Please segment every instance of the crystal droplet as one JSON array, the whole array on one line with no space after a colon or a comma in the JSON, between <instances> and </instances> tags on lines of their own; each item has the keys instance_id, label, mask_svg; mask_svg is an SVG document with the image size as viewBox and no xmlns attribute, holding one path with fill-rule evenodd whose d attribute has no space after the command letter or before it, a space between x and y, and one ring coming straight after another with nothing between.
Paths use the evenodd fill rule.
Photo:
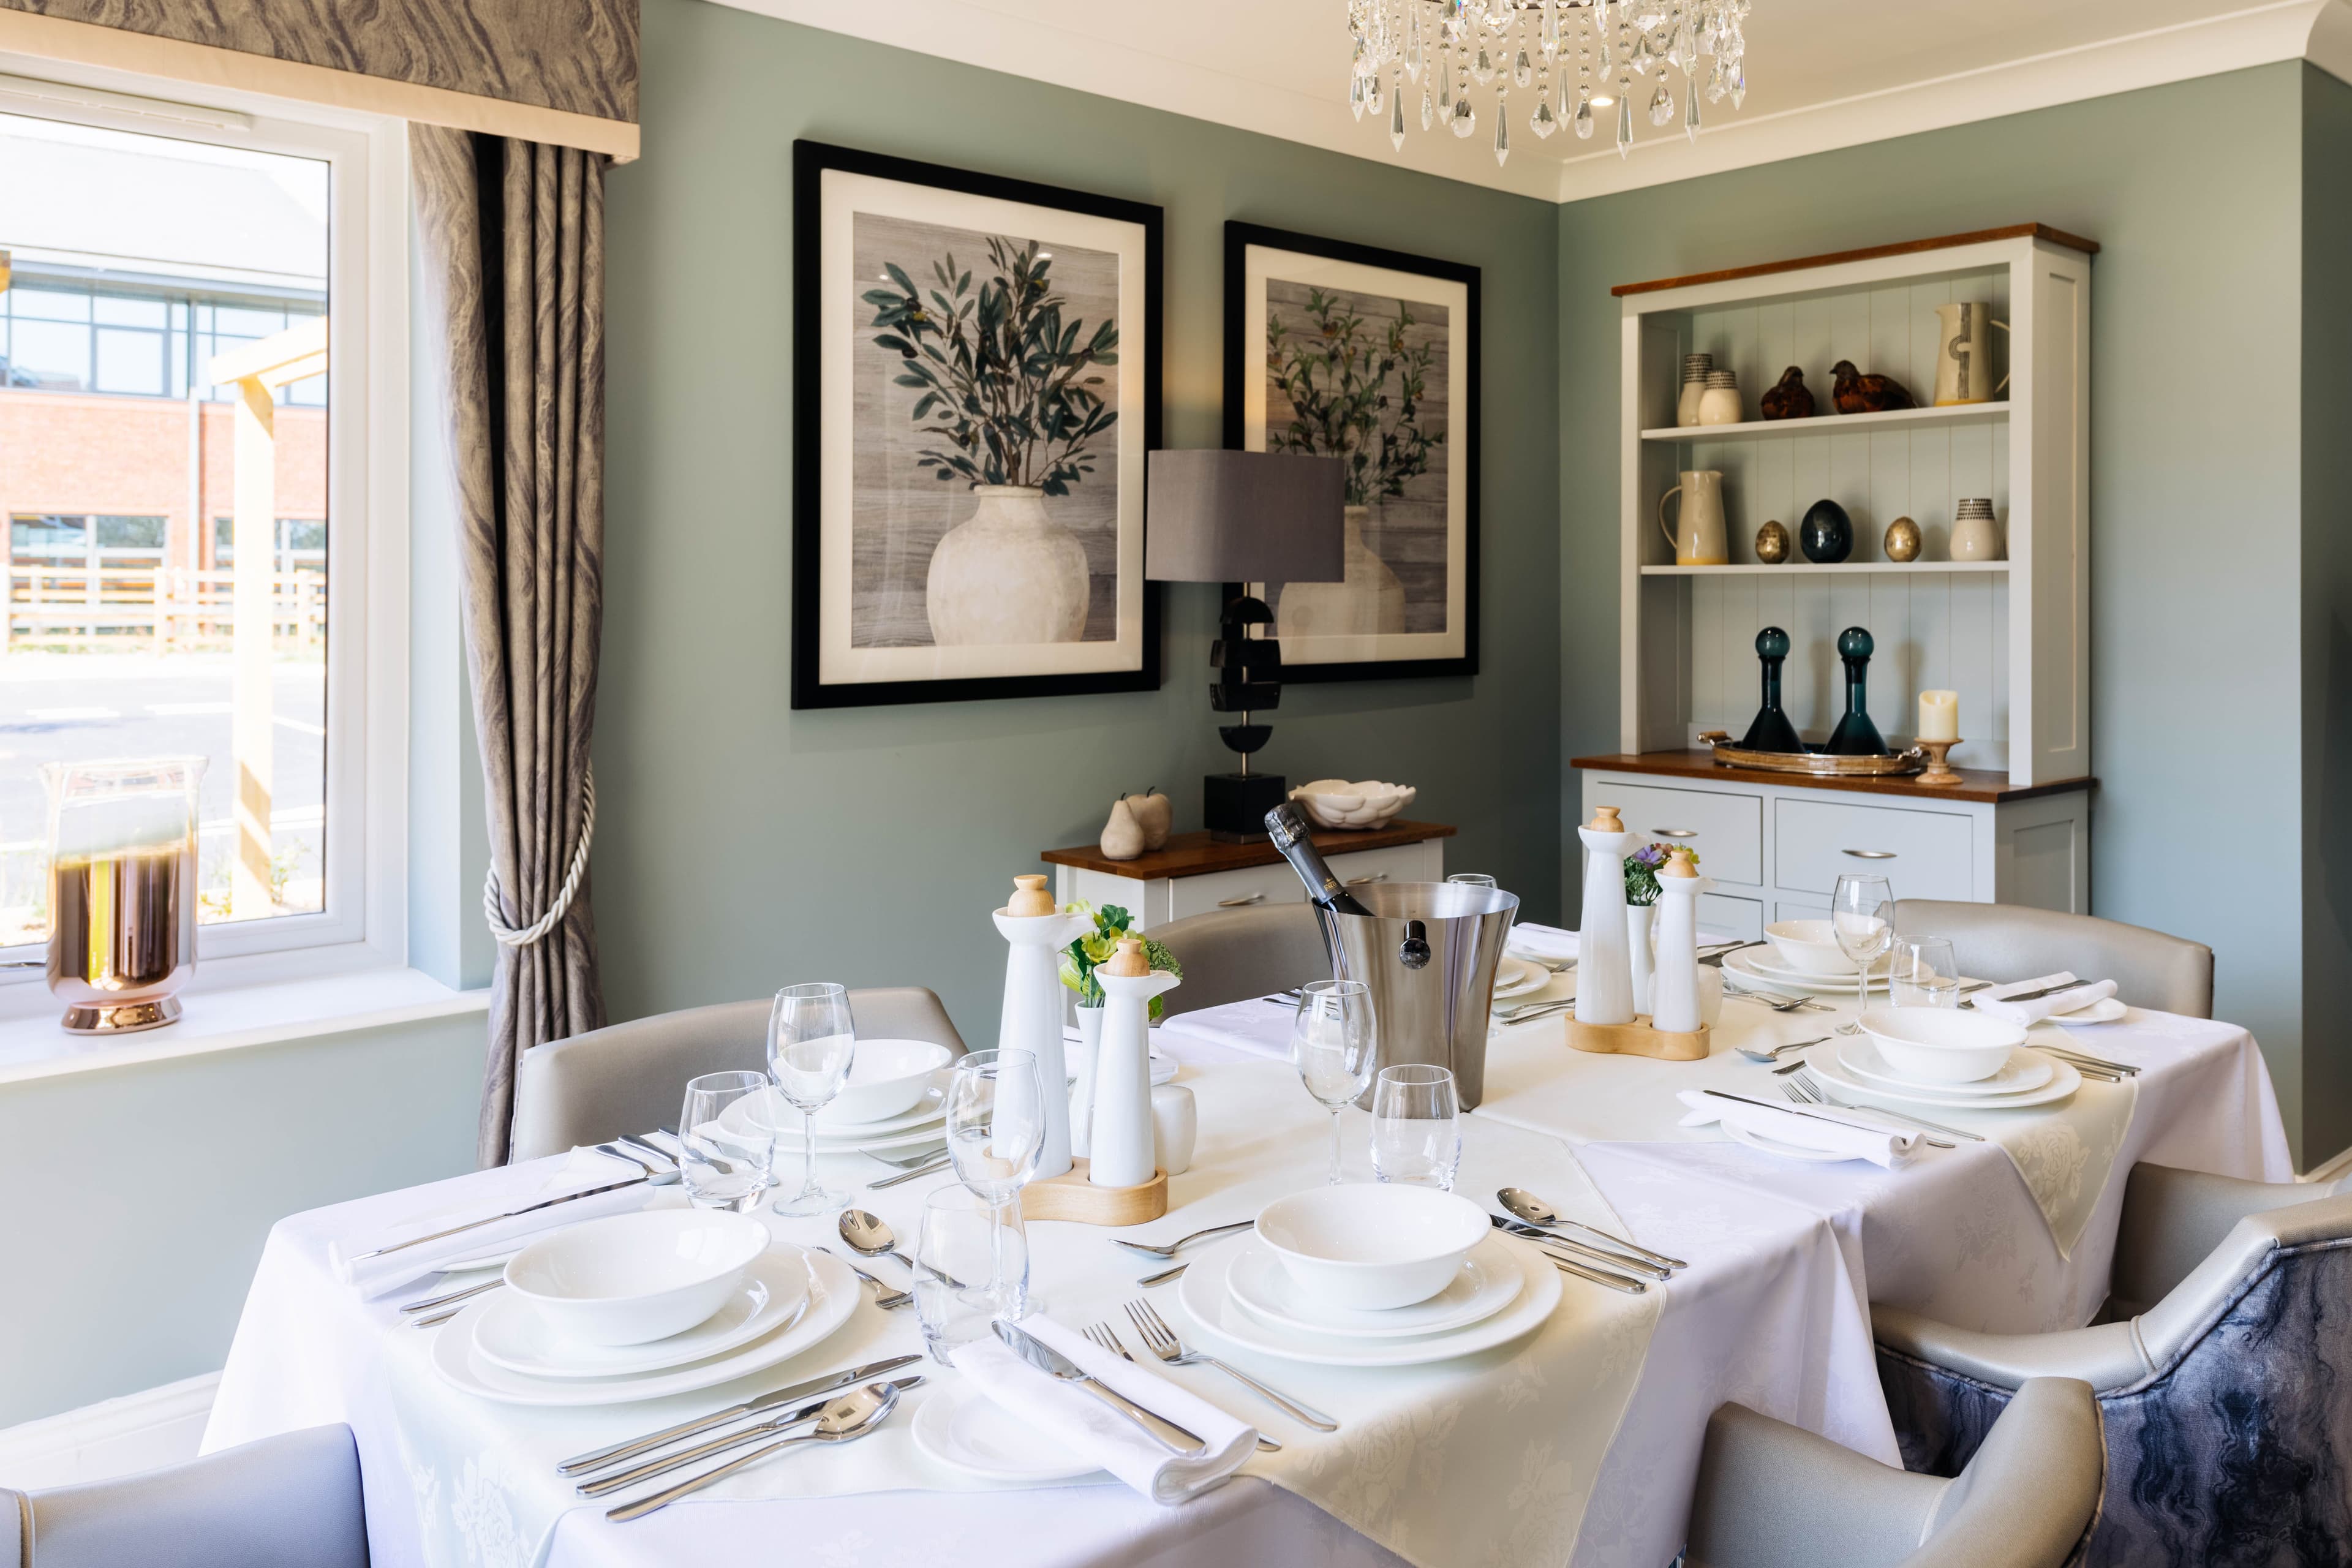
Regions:
<instances>
[{"instance_id":1,"label":"crystal droplet","mask_svg":"<svg viewBox=\"0 0 2352 1568\"><path fill-rule=\"evenodd\" d=\"M1432 95L1428 89L1424 88L1422 96L1420 119L1422 129L1425 132L1433 128L1434 118L1434 109Z\"/></svg>"},{"instance_id":2,"label":"crystal droplet","mask_svg":"<svg viewBox=\"0 0 2352 1568\"><path fill-rule=\"evenodd\" d=\"M1401 151L1407 133L1402 82L1401 79L1393 82L1391 96L1391 112L1390 133L1393 148Z\"/></svg>"},{"instance_id":3,"label":"crystal droplet","mask_svg":"<svg viewBox=\"0 0 2352 1568\"><path fill-rule=\"evenodd\" d=\"M1423 63L1423 35L1419 12L1416 7L1413 14L1412 26L1405 51L1403 63L1407 77L1417 82L1421 78Z\"/></svg>"},{"instance_id":4,"label":"crystal droplet","mask_svg":"<svg viewBox=\"0 0 2352 1568\"><path fill-rule=\"evenodd\" d=\"M1518 51L1513 63L1512 75L1514 85L1524 88L1529 85L1533 76L1533 65L1527 50L1523 46Z\"/></svg>"},{"instance_id":5,"label":"crystal droplet","mask_svg":"<svg viewBox=\"0 0 2352 1568\"><path fill-rule=\"evenodd\" d=\"M1469 97L1466 93L1456 97L1450 123L1453 133L1458 138L1466 138L1474 132L1475 126L1475 112Z\"/></svg>"},{"instance_id":6,"label":"crystal droplet","mask_svg":"<svg viewBox=\"0 0 2352 1568\"><path fill-rule=\"evenodd\" d=\"M1699 93L1695 83L1686 83L1684 124L1688 139L1695 143L1699 132L1701 116Z\"/></svg>"},{"instance_id":7,"label":"crystal droplet","mask_svg":"<svg viewBox=\"0 0 2352 1568\"><path fill-rule=\"evenodd\" d=\"M1349 94L1349 104L1354 116L1359 121L1362 119L1366 106L1365 82L1362 78L1352 78Z\"/></svg>"},{"instance_id":8,"label":"crystal droplet","mask_svg":"<svg viewBox=\"0 0 2352 1568\"><path fill-rule=\"evenodd\" d=\"M1508 124L1507 92L1497 94L1495 122L1494 153L1498 168L1506 163L1510 151Z\"/></svg>"},{"instance_id":9,"label":"crystal droplet","mask_svg":"<svg viewBox=\"0 0 2352 1568\"><path fill-rule=\"evenodd\" d=\"M1530 128L1539 140L1547 139L1559 129L1559 120L1554 110L1549 89L1539 94L1530 119Z\"/></svg>"},{"instance_id":10,"label":"crystal droplet","mask_svg":"<svg viewBox=\"0 0 2352 1568\"><path fill-rule=\"evenodd\" d=\"M1438 107L1450 115L1454 98L1453 62L1452 56L1441 58L1438 80Z\"/></svg>"},{"instance_id":11,"label":"crystal droplet","mask_svg":"<svg viewBox=\"0 0 2352 1568\"><path fill-rule=\"evenodd\" d=\"M1487 48L1482 44L1478 49L1471 69L1473 77L1478 84L1483 85L1492 81L1496 73L1496 67Z\"/></svg>"},{"instance_id":12,"label":"crystal droplet","mask_svg":"<svg viewBox=\"0 0 2352 1568\"><path fill-rule=\"evenodd\" d=\"M1654 126L1664 127L1671 123L1675 107L1673 96L1662 79L1648 106L1649 118Z\"/></svg>"},{"instance_id":13,"label":"crystal droplet","mask_svg":"<svg viewBox=\"0 0 2352 1568\"><path fill-rule=\"evenodd\" d=\"M1744 60L1734 62L1730 79L1730 96L1735 110L1738 110L1744 102L1745 90Z\"/></svg>"},{"instance_id":14,"label":"crystal droplet","mask_svg":"<svg viewBox=\"0 0 2352 1568\"><path fill-rule=\"evenodd\" d=\"M1622 158L1629 156L1633 139L1633 121L1630 94L1621 87L1618 101L1619 112L1617 132L1617 147Z\"/></svg>"},{"instance_id":15,"label":"crystal droplet","mask_svg":"<svg viewBox=\"0 0 2352 1568\"><path fill-rule=\"evenodd\" d=\"M1589 89L1581 94L1573 116L1573 121L1576 133L1580 140L1590 140L1594 131L1594 117Z\"/></svg>"},{"instance_id":16,"label":"crystal droplet","mask_svg":"<svg viewBox=\"0 0 2352 1568\"><path fill-rule=\"evenodd\" d=\"M1385 101L1382 84L1376 75L1367 79L1365 94L1365 107L1367 111L1376 117L1381 113Z\"/></svg>"}]
</instances>

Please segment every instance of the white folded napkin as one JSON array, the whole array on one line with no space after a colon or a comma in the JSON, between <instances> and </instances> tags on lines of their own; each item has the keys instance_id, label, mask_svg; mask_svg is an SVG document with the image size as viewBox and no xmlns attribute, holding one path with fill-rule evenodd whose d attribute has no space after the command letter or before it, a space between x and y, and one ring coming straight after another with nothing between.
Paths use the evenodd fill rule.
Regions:
<instances>
[{"instance_id":1,"label":"white folded napkin","mask_svg":"<svg viewBox=\"0 0 2352 1568\"><path fill-rule=\"evenodd\" d=\"M1056 1379L1024 1361L992 1335L958 1348L952 1361L992 1401L1073 1451L1097 1458L1103 1468L1160 1505L1180 1504L1223 1483L1255 1452L1257 1431L1152 1370L1105 1351L1083 1336L1040 1316L1031 1316L1018 1326L1117 1393L1202 1437L1205 1447L1197 1456L1175 1456L1091 1391L1077 1384Z\"/></svg>"},{"instance_id":2,"label":"white folded napkin","mask_svg":"<svg viewBox=\"0 0 2352 1568\"><path fill-rule=\"evenodd\" d=\"M2116 994L2116 984L2112 981L2082 984L2032 1001L2006 1001L2009 994L2034 992L2077 979L2071 972L2063 971L2048 975L1999 986L1974 995L1972 1006L1974 1011L2022 1027L2038 1022L2084 1008Z\"/></svg>"},{"instance_id":3,"label":"white folded napkin","mask_svg":"<svg viewBox=\"0 0 2352 1568\"><path fill-rule=\"evenodd\" d=\"M1683 1126L1701 1126L1720 1122L1735 1124L1750 1132L1780 1142L1893 1168L1912 1154L1921 1134L1883 1123L1863 1112L1816 1106L1782 1110L1763 1104L1710 1095L1699 1089L1684 1089L1676 1097L1690 1111L1681 1121Z\"/></svg>"},{"instance_id":4,"label":"white folded napkin","mask_svg":"<svg viewBox=\"0 0 2352 1568\"><path fill-rule=\"evenodd\" d=\"M1507 942L1507 952L1556 962L1575 959L1579 953L1579 935L1576 931L1522 921L1513 925Z\"/></svg>"},{"instance_id":5,"label":"white folded napkin","mask_svg":"<svg viewBox=\"0 0 2352 1568\"><path fill-rule=\"evenodd\" d=\"M1188 1037L1277 1060L1289 1060L1296 1005L1293 998L1278 996L1249 999L1171 1016L1159 1025L1159 1032L1165 1036Z\"/></svg>"},{"instance_id":6,"label":"white folded napkin","mask_svg":"<svg viewBox=\"0 0 2352 1568\"><path fill-rule=\"evenodd\" d=\"M593 1218L642 1208L656 1190L641 1180L596 1195L555 1205L490 1224L455 1228L572 1192L583 1191L644 1175L641 1167L585 1149L577 1149L534 1179L498 1184L497 1195L482 1195L463 1205L406 1219L369 1235L330 1243L329 1260L338 1279L369 1300L458 1264L500 1254L532 1237ZM455 1233L391 1251L379 1250L403 1241L447 1230Z\"/></svg>"}]
</instances>

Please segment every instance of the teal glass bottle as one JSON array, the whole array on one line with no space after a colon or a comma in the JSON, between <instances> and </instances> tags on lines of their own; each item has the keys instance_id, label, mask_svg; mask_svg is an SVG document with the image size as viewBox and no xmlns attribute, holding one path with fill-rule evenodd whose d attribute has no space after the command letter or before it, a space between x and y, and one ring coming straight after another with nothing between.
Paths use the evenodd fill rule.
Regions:
<instances>
[{"instance_id":1,"label":"teal glass bottle","mask_svg":"<svg viewBox=\"0 0 2352 1568\"><path fill-rule=\"evenodd\" d=\"M1824 750L1832 755L1885 756L1889 751L1867 713L1866 681L1869 660L1875 644L1868 630L1855 626L1843 631L1836 645L1845 670L1846 707Z\"/></svg>"},{"instance_id":2,"label":"teal glass bottle","mask_svg":"<svg viewBox=\"0 0 2352 1568\"><path fill-rule=\"evenodd\" d=\"M1801 740L1782 708L1782 679L1784 661L1791 647L1788 632L1777 626L1769 626L1758 634L1754 644L1761 667L1761 707L1739 745L1745 750L1780 752L1798 752L1803 750Z\"/></svg>"}]
</instances>

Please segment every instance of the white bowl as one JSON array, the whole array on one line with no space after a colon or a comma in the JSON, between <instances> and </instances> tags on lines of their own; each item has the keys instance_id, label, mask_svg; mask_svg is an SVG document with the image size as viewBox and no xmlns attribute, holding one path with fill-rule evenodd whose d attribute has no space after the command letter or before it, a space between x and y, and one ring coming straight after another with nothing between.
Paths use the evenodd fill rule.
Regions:
<instances>
[{"instance_id":1,"label":"white bowl","mask_svg":"<svg viewBox=\"0 0 2352 1568\"><path fill-rule=\"evenodd\" d=\"M609 1216L566 1227L531 1241L505 1265L506 1288L532 1305L557 1333L606 1347L638 1344L677 1334L706 1321L731 1298L772 1239L766 1226L755 1218L714 1211L667 1208Z\"/></svg>"},{"instance_id":2,"label":"white bowl","mask_svg":"<svg viewBox=\"0 0 2352 1568\"><path fill-rule=\"evenodd\" d=\"M1354 783L1328 778L1305 784L1290 790L1288 798L1298 804L1318 825L1331 828L1368 829L1384 826L1417 796L1416 788L1375 781Z\"/></svg>"},{"instance_id":3,"label":"white bowl","mask_svg":"<svg viewBox=\"0 0 2352 1568\"><path fill-rule=\"evenodd\" d=\"M1836 941L1833 922L1822 918L1777 921L1763 928L1765 936L1787 968L1803 973L1852 978L1860 967L1844 954Z\"/></svg>"},{"instance_id":4,"label":"white bowl","mask_svg":"<svg viewBox=\"0 0 2352 1568\"><path fill-rule=\"evenodd\" d=\"M824 1110L819 1120L828 1123L858 1124L886 1120L911 1110L922 1096L932 1074L953 1060L953 1053L944 1045L926 1041L860 1038L856 1041L852 1064L843 1088Z\"/></svg>"},{"instance_id":5,"label":"white bowl","mask_svg":"<svg viewBox=\"0 0 2352 1568\"><path fill-rule=\"evenodd\" d=\"M2027 1038L2027 1030L1977 1013L1930 1007L1874 1008L1862 1016L1859 1025L1898 1074L1930 1083L1969 1083L1993 1076Z\"/></svg>"},{"instance_id":6,"label":"white bowl","mask_svg":"<svg viewBox=\"0 0 2352 1568\"><path fill-rule=\"evenodd\" d=\"M1274 1253L1304 1293L1327 1305L1353 1310L1385 1310L1412 1305L1438 1294L1452 1281L1468 1254L1492 1228L1483 1210L1466 1199L1434 1188L1362 1184L1322 1187L1286 1197L1266 1206L1255 1220L1255 1236Z\"/></svg>"}]
</instances>

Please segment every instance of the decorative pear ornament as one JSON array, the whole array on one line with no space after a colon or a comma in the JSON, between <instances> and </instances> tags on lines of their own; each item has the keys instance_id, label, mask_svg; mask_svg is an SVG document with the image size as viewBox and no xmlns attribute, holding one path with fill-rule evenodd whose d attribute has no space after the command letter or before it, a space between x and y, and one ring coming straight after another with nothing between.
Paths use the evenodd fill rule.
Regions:
<instances>
[{"instance_id":1,"label":"decorative pear ornament","mask_svg":"<svg viewBox=\"0 0 2352 1568\"><path fill-rule=\"evenodd\" d=\"M1122 796L1115 800L1098 840L1099 851L1108 859L1123 861L1136 858L1145 852L1148 842L1146 831L1139 821L1128 797Z\"/></svg>"}]
</instances>

